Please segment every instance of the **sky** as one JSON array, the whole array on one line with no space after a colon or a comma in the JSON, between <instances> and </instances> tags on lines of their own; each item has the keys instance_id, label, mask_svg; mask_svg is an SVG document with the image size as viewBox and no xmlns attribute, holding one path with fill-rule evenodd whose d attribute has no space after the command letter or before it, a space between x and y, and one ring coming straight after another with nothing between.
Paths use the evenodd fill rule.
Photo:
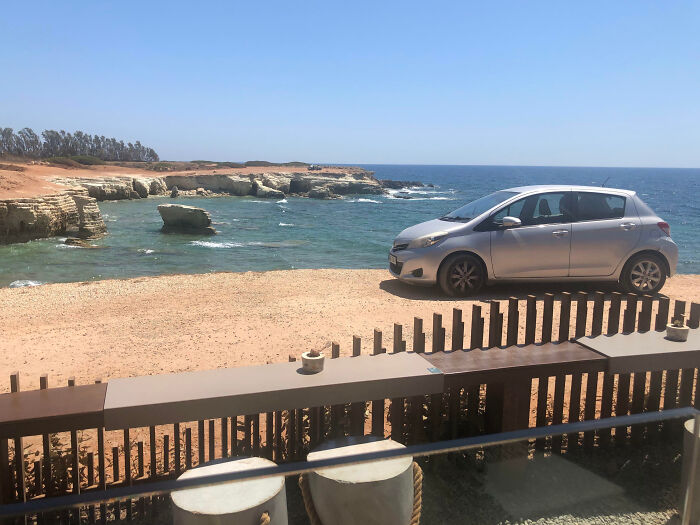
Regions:
<instances>
[{"instance_id":1,"label":"sky","mask_svg":"<svg viewBox=\"0 0 700 525\"><path fill-rule=\"evenodd\" d=\"M608 1L348 2L324 1L283 2L29 1L4 3L0 20L0 123L1 127L78 130L140 142L156 149L163 160L257 160L344 163L700 167L700 1Z\"/></svg>"}]
</instances>

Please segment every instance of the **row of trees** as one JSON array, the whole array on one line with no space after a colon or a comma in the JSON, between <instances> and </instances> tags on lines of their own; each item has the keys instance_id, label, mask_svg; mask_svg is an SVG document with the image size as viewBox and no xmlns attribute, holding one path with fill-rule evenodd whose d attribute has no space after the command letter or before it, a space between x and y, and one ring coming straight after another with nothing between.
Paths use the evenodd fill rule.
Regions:
<instances>
[{"instance_id":1,"label":"row of trees","mask_svg":"<svg viewBox=\"0 0 700 525\"><path fill-rule=\"evenodd\" d=\"M0 128L0 157L7 156L25 157L34 159L61 156L90 155L106 161L158 161L159 157L153 149L143 146L138 140L134 143L125 143L114 138L87 134L81 131L77 131L72 134L65 131L45 130L41 133L41 137L29 128L25 128L15 133L12 128Z\"/></svg>"}]
</instances>

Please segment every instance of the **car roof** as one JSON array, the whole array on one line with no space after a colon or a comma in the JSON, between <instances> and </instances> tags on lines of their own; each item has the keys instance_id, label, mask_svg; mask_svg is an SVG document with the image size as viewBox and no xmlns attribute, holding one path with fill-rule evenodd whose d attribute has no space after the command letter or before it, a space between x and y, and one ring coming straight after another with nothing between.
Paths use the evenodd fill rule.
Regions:
<instances>
[{"instance_id":1,"label":"car roof","mask_svg":"<svg viewBox=\"0 0 700 525\"><path fill-rule=\"evenodd\" d=\"M598 186L568 185L530 185L505 189L502 191L507 191L521 193L528 193L548 191L592 191L608 193L616 193L631 196L635 195L634 191L630 190L611 188Z\"/></svg>"}]
</instances>

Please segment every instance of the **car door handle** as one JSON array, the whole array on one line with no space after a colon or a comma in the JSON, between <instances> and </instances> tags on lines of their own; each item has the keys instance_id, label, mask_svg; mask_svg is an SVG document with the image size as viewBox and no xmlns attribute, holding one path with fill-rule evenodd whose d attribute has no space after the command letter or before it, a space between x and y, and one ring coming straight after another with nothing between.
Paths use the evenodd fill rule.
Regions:
<instances>
[{"instance_id":1,"label":"car door handle","mask_svg":"<svg viewBox=\"0 0 700 525\"><path fill-rule=\"evenodd\" d=\"M636 226L636 225L637 224L629 222L631 223L622 223L620 224L620 228L627 231L630 230L634 229Z\"/></svg>"},{"instance_id":2,"label":"car door handle","mask_svg":"<svg viewBox=\"0 0 700 525\"><path fill-rule=\"evenodd\" d=\"M556 237L562 237L568 235L569 231L567 230L556 230L552 232L552 235Z\"/></svg>"}]
</instances>

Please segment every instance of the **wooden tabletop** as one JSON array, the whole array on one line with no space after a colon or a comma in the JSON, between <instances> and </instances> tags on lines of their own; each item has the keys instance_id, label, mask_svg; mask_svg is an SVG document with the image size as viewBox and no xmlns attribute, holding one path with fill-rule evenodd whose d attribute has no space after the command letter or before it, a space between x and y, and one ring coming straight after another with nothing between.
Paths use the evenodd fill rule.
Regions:
<instances>
[{"instance_id":1,"label":"wooden tabletop","mask_svg":"<svg viewBox=\"0 0 700 525\"><path fill-rule=\"evenodd\" d=\"M324 370L318 374L308 375L301 373L301 363L297 362L162 375L117 379L109 381L105 403L105 429L115 429L200 420L225 416L254 414L284 409L292 409L443 392L443 375L417 354L403 353L330 359L326 358Z\"/></svg>"},{"instance_id":2,"label":"wooden tabletop","mask_svg":"<svg viewBox=\"0 0 700 525\"><path fill-rule=\"evenodd\" d=\"M608 358L608 372L613 373L626 373L638 371L653 371L700 367L700 329L690 329L687 342L678 342L667 339L665 331L661 332L652 331L643 333L618 334L611 336L585 337L577 340L583 345Z\"/></svg>"},{"instance_id":3,"label":"wooden tabletop","mask_svg":"<svg viewBox=\"0 0 700 525\"><path fill-rule=\"evenodd\" d=\"M449 388L488 383L492 381L504 382L514 378L545 376L566 373L603 371L606 367L606 358L574 342L563 342L558 344L550 343L538 345L518 346L502 348L463 350L423 354L426 359L445 374L445 386Z\"/></svg>"},{"instance_id":4,"label":"wooden tabletop","mask_svg":"<svg viewBox=\"0 0 700 525\"><path fill-rule=\"evenodd\" d=\"M41 390L34 390L0 395L0 437L5 438L60 432L76 429L97 428L103 426L103 409L107 384L92 384L90 385L54 388Z\"/></svg>"}]
</instances>

